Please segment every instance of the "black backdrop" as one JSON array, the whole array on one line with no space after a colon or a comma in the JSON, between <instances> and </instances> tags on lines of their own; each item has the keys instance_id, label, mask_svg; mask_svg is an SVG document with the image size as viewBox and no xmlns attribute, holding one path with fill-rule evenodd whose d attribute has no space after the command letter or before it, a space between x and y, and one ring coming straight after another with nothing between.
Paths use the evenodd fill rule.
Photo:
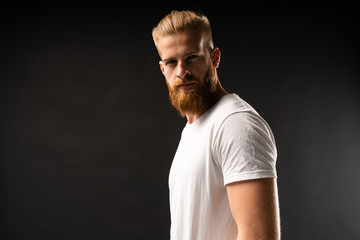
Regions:
<instances>
[{"instance_id":1,"label":"black backdrop","mask_svg":"<svg viewBox=\"0 0 360 240\"><path fill-rule=\"evenodd\" d=\"M283 239L360 239L359 181L360 139L359 56L357 14L352 5L346 8L335 5L317 7L313 6L215 5L139 5L111 6L11 6L2 9L1 116L1 183L0 188L2 239L169 239L169 221L167 175L185 121L170 106L164 81L158 65L159 58L151 38L151 30L163 16L173 9L188 9L199 11L208 16L212 24L215 43L222 51L219 75L225 89L238 94L255 107L271 126L275 135L279 154L277 163Z\"/></svg>"}]
</instances>

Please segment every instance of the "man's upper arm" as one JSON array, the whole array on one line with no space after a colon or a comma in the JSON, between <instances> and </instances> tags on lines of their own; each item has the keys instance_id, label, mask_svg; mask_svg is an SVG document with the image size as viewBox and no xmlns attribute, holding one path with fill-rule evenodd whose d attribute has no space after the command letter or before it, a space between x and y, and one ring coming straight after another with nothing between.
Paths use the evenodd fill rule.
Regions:
<instances>
[{"instance_id":1,"label":"man's upper arm","mask_svg":"<svg viewBox=\"0 0 360 240\"><path fill-rule=\"evenodd\" d=\"M277 186L276 179L277 175L275 166L277 154L275 143L270 127L267 124L260 116L251 112L239 112L227 117L219 131L215 142L214 153L218 161L223 174L231 211L238 228L238 239L244 240L261 239L280 239L280 225Z\"/></svg>"},{"instance_id":2,"label":"man's upper arm","mask_svg":"<svg viewBox=\"0 0 360 240\"><path fill-rule=\"evenodd\" d=\"M226 186L231 211L238 228L238 240L267 239L271 240L280 239L280 223L277 188L277 183L275 178L264 178L262 179L258 179L242 181L231 183Z\"/></svg>"},{"instance_id":3,"label":"man's upper arm","mask_svg":"<svg viewBox=\"0 0 360 240\"><path fill-rule=\"evenodd\" d=\"M227 117L223 122L218 132L214 141L213 154L218 163L224 178L224 185L234 182L252 179L269 178L275 178L277 177L275 165L276 163L277 153L274 139L270 128L261 117L251 112L238 112Z\"/></svg>"}]
</instances>

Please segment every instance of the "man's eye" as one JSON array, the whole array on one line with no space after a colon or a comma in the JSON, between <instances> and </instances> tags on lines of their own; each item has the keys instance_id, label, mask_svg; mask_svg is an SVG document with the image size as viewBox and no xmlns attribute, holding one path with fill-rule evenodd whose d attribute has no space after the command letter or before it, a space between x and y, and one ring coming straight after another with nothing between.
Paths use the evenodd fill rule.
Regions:
<instances>
[{"instance_id":1,"label":"man's eye","mask_svg":"<svg viewBox=\"0 0 360 240\"><path fill-rule=\"evenodd\" d=\"M197 58L197 55L191 55L186 58L189 60L191 60Z\"/></svg>"},{"instance_id":2,"label":"man's eye","mask_svg":"<svg viewBox=\"0 0 360 240\"><path fill-rule=\"evenodd\" d=\"M166 65L175 65L176 63L176 61L174 60L170 60L166 62Z\"/></svg>"}]
</instances>

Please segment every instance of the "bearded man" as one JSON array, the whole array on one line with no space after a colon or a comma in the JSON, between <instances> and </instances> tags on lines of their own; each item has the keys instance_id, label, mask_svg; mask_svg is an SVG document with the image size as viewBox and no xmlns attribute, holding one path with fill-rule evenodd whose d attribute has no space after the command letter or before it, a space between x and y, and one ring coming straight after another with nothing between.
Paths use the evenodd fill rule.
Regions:
<instances>
[{"instance_id":1,"label":"bearded man","mask_svg":"<svg viewBox=\"0 0 360 240\"><path fill-rule=\"evenodd\" d=\"M277 175L275 166L277 155L274 137L270 128L263 118L246 102L235 94L230 94L221 86L217 73L221 55L219 48L214 48L210 23L206 17L190 11L172 11L159 22L152 33L155 44L161 59L160 68L165 77L172 104L187 121L182 133L180 142L171 166L169 179L171 223L170 236L172 240L181 240L280 239L280 223L277 186Z\"/></svg>"}]
</instances>

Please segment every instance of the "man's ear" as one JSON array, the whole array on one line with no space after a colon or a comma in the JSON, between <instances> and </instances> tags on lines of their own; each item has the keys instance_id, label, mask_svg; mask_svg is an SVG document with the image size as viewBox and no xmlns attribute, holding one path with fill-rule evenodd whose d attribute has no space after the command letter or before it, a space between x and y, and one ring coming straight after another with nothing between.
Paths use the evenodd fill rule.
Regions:
<instances>
[{"instance_id":1,"label":"man's ear","mask_svg":"<svg viewBox=\"0 0 360 240\"><path fill-rule=\"evenodd\" d=\"M221 53L219 49L219 47L218 49L217 47L213 49L211 54L211 58L213 66L216 68L220 67L219 66L220 61Z\"/></svg>"},{"instance_id":2,"label":"man's ear","mask_svg":"<svg viewBox=\"0 0 360 240\"><path fill-rule=\"evenodd\" d=\"M159 65L161 70L163 74L165 74L164 71L164 63L161 61L159 61Z\"/></svg>"}]
</instances>

